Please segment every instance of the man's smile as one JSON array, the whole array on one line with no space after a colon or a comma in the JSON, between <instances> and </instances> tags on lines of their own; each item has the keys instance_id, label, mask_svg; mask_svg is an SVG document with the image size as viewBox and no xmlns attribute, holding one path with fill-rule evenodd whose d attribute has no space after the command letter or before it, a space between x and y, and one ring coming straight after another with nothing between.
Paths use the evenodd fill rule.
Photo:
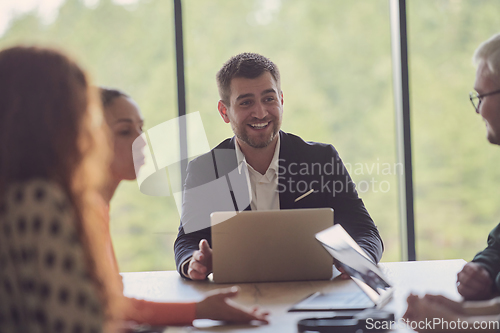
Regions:
<instances>
[{"instance_id":1,"label":"man's smile","mask_svg":"<svg viewBox=\"0 0 500 333\"><path fill-rule=\"evenodd\" d=\"M266 128L270 123L270 121L266 122L264 122L249 124L248 125L254 129L258 130Z\"/></svg>"}]
</instances>

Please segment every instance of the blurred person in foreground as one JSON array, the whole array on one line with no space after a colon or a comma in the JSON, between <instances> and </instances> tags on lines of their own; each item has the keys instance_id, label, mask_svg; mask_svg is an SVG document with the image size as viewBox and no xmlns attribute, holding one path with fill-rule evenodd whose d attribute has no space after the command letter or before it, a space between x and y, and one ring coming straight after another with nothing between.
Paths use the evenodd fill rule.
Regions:
<instances>
[{"instance_id":1,"label":"blurred person in foreground","mask_svg":"<svg viewBox=\"0 0 500 333\"><path fill-rule=\"evenodd\" d=\"M417 321L427 318L443 318L449 321L458 319L470 323L469 327L473 327L473 321L492 321L497 323L500 318L500 298L490 298L497 296L500 290L500 223L490 232L487 242L488 246L474 257L472 261L466 264L457 276L457 289L466 301L462 302L456 302L439 295L426 295L422 298L412 294L408 298L408 308L404 317L408 320ZM477 113L481 115L486 125L487 138L490 143L500 145L500 33L480 45L473 56L473 62L477 67L476 78L474 88L476 92L469 95ZM494 331L490 328L481 331ZM471 301L491 299L486 301Z\"/></svg>"},{"instance_id":2,"label":"blurred person in foreground","mask_svg":"<svg viewBox=\"0 0 500 333\"><path fill-rule=\"evenodd\" d=\"M0 51L0 290L0 332L99 332L113 330L115 321L120 318L122 299L117 279L104 255L103 237L96 226L102 215L96 205L104 179L110 152L98 96L90 84L88 76L78 65L62 53L52 49L33 47L13 47Z\"/></svg>"},{"instance_id":3,"label":"blurred person in foreground","mask_svg":"<svg viewBox=\"0 0 500 333\"><path fill-rule=\"evenodd\" d=\"M110 176L101 193L105 203L105 227L104 231L108 255L117 277L119 270L110 236L109 223L109 204L121 180L136 180L136 170L144 164L144 157L142 150L147 144L141 136L144 121L137 104L126 94L118 90L105 88L100 89L105 119L110 129L113 142L113 157L111 161ZM159 326L170 325L190 325L195 318L202 318L242 323L247 323L253 320L260 321L267 323L267 313L259 311L255 307L250 313L238 307L228 299L237 296L238 289L234 287L226 290L214 291L201 302L181 303L153 302L131 298L127 298L129 305L124 315L125 319L139 323ZM132 146L136 139L140 141L136 143L140 151L133 155Z\"/></svg>"}]
</instances>

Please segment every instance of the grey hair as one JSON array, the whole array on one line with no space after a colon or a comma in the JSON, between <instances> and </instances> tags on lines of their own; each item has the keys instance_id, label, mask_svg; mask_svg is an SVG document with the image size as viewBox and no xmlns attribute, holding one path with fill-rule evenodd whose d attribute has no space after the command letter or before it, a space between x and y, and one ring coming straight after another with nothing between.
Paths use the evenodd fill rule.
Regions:
<instances>
[{"instance_id":1,"label":"grey hair","mask_svg":"<svg viewBox=\"0 0 500 333\"><path fill-rule=\"evenodd\" d=\"M485 62L488 67L489 71L493 74L500 74L500 33L493 36L481 44L476 50L473 56L473 65L478 66L481 61L485 61Z\"/></svg>"}]
</instances>

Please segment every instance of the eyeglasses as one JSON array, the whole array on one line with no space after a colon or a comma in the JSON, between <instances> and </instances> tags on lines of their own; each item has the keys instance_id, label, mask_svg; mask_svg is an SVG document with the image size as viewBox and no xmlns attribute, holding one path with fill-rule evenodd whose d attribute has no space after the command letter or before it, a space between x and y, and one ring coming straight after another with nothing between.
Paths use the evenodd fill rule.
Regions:
<instances>
[{"instance_id":1,"label":"eyeglasses","mask_svg":"<svg viewBox=\"0 0 500 333\"><path fill-rule=\"evenodd\" d=\"M470 92L469 94L470 100L477 114L478 113L479 115L479 108L484 97L500 93L500 89L495 91L483 94L479 94L476 92Z\"/></svg>"}]
</instances>

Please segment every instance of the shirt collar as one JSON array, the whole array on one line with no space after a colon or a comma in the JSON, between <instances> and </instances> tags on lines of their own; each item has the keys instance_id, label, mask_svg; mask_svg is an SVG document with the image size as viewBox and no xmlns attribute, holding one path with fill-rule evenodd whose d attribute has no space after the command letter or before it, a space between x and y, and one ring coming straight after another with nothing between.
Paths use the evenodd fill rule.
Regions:
<instances>
[{"instance_id":1,"label":"shirt collar","mask_svg":"<svg viewBox=\"0 0 500 333\"><path fill-rule=\"evenodd\" d=\"M278 172L279 168L279 163L280 141L280 136L278 133L278 139L273 157L266 173L266 175L269 170L273 170L276 174ZM243 163L245 163L247 167L251 167L246 161L246 159L238 144L237 140L235 138L235 146L236 154L238 165L238 170L241 174L241 169L243 165Z\"/></svg>"}]
</instances>

